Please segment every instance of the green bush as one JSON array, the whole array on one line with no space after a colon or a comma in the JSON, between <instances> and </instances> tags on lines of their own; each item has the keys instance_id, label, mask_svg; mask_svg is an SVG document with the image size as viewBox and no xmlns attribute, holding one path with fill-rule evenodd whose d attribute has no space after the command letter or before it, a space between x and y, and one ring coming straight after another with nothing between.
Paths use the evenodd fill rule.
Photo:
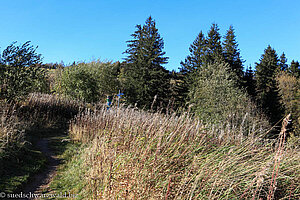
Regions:
<instances>
[{"instance_id":1,"label":"green bush","mask_svg":"<svg viewBox=\"0 0 300 200\"><path fill-rule=\"evenodd\" d=\"M285 115L291 113L292 125L294 134L295 133L300 133L300 100L299 102L300 96L300 79L284 71L281 71L277 76L277 80L279 91L281 98L280 100L285 109Z\"/></svg>"},{"instance_id":2,"label":"green bush","mask_svg":"<svg viewBox=\"0 0 300 200\"><path fill-rule=\"evenodd\" d=\"M55 89L57 93L63 94L72 98L82 100L88 102L96 102L102 99L105 95L117 93L119 87L118 74L119 63L116 63L95 61L88 63L81 63L67 67L61 70L61 73L57 73L58 77L56 78Z\"/></svg>"},{"instance_id":3,"label":"green bush","mask_svg":"<svg viewBox=\"0 0 300 200\"><path fill-rule=\"evenodd\" d=\"M0 60L0 98L5 100L9 102L16 100L23 97L31 92L47 92L49 89L49 85L47 81L47 74L45 70L40 67L41 61L41 55L36 53L36 49L28 42L20 46L16 46L14 42L9 46L2 52L2 56Z\"/></svg>"},{"instance_id":4,"label":"green bush","mask_svg":"<svg viewBox=\"0 0 300 200\"><path fill-rule=\"evenodd\" d=\"M228 71L228 64L220 63L213 64L201 67L197 73L197 78L195 83L189 94L190 100L190 107L200 119L207 123L216 124L226 124L227 121L231 126L245 128L253 125L250 124L258 124L268 125L267 121L261 117L254 104L250 100L247 94L237 86L236 82L231 78L236 76Z\"/></svg>"}]
</instances>

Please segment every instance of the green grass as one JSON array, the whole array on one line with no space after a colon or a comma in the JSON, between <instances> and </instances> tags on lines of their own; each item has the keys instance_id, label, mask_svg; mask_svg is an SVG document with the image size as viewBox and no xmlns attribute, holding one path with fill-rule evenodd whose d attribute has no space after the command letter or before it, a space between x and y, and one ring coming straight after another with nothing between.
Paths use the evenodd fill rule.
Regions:
<instances>
[{"instance_id":1,"label":"green grass","mask_svg":"<svg viewBox=\"0 0 300 200\"><path fill-rule=\"evenodd\" d=\"M23 185L29 181L32 175L40 171L46 164L46 158L41 152L36 150L32 148L25 148L21 151L19 151L17 155L11 156L5 159L0 160L1 166L2 164L0 175L0 192L12 193L21 190Z\"/></svg>"},{"instance_id":2,"label":"green grass","mask_svg":"<svg viewBox=\"0 0 300 200\"><path fill-rule=\"evenodd\" d=\"M51 193L59 194L63 193L79 194L78 199L83 199L83 192L86 185L83 175L85 174L86 170L84 167L84 162L82 154L85 146L80 145L82 144L70 142L70 140L66 135L54 136L62 133L61 131L53 129L40 129L40 136L33 131L27 139L33 142L31 144L27 144L24 149L20 150L17 155L9 156L5 159L0 160L0 192L12 193L21 191L25 184L28 183L33 175L42 171L47 164L47 159L41 152L35 149L35 143L41 138L49 137L49 148L62 162L62 163L58 170L57 176L55 177L50 189Z\"/></svg>"},{"instance_id":3,"label":"green grass","mask_svg":"<svg viewBox=\"0 0 300 200\"><path fill-rule=\"evenodd\" d=\"M86 196L86 192L85 188L87 183L84 176L87 171L87 169L85 166L83 154L84 154L85 146L80 144L81 143L76 143L70 142L68 137L57 137L52 139L49 145L52 150L57 154L59 159L63 160L63 162L58 169L57 174L53 181L51 182L50 187L51 193L59 194L60 193L67 193L74 194L78 197L75 199L82 199Z\"/></svg>"},{"instance_id":4,"label":"green grass","mask_svg":"<svg viewBox=\"0 0 300 200\"><path fill-rule=\"evenodd\" d=\"M20 192L24 187L30 181L34 174L41 172L45 168L47 164L47 159L43 153L37 149L36 144L40 139L45 138L51 138L55 135L63 135L65 130L66 129L61 128L45 127L29 127L26 131L25 146L21 146L20 149L16 149L7 155L0 155L0 192L8 192L6 193ZM60 151L64 151L64 145L62 145ZM59 137L65 137L64 135ZM56 153L59 154L59 152Z\"/></svg>"}]
</instances>

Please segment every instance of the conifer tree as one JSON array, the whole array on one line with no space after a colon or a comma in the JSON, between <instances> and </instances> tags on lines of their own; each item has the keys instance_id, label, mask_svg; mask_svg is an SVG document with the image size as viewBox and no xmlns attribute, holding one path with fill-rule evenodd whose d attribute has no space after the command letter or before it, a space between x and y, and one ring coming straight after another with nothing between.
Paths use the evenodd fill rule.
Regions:
<instances>
[{"instance_id":1,"label":"conifer tree","mask_svg":"<svg viewBox=\"0 0 300 200\"><path fill-rule=\"evenodd\" d=\"M223 53L225 60L229 65L229 69L234 73L236 74L238 84L240 85L242 84L243 74L243 62L240 56L240 50L238 49L238 45L234 31L233 26L230 26L228 31L227 32L225 37L223 38L225 39L223 43Z\"/></svg>"},{"instance_id":2,"label":"conifer tree","mask_svg":"<svg viewBox=\"0 0 300 200\"><path fill-rule=\"evenodd\" d=\"M202 30L198 35L194 41L191 45L189 49L190 55L188 55L184 62L182 60L181 65L182 66L181 71L183 74L191 72L193 72L199 68L201 65L202 67L204 57L205 49L206 42L204 34L203 35Z\"/></svg>"},{"instance_id":3,"label":"conifer tree","mask_svg":"<svg viewBox=\"0 0 300 200\"><path fill-rule=\"evenodd\" d=\"M288 70L290 74L292 74L294 76L299 78L300 76L300 65L298 61L295 61L293 59L290 65L289 70Z\"/></svg>"},{"instance_id":4,"label":"conifer tree","mask_svg":"<svg viewBox=\"0 0 300 200\"><path fill-rule=\"evenodd\" d=\"M137 103L137 106L142 107L150 108L155 96L157 96L156 102L166 101L169 87L169 73L162 65L167 63L168 57L164 57L165 53L163 50L164 46L163 40L158 32L155 22L150 15L143 26L139 25L136 26L136 31L131 35L134 39L127 41L127 46L128 48L124 53L128 54L127 58L125 59L126 63L123 76L124 80L125 94L128 103L133 104Z\"/></svg>"},{"instance_id":5,"label":"conifer tree","mask_svg":"<svg viewBox=\"0 0 300 200\"><path fill-rule=\"evenodd\" d=\"M187 85L185 81L185 75L181 72L177 72L173 71L171 72L170 89L170 95L171 105L170 105L173 110L177 110L185 106L185 103L188 91Z\"/></svg>"},{"instance_id":6,"label":"conifer tree","mask_svg":"<svg viewBox=\"0 0 300 200\"><path fill-rule=\"evenodd\" d=\"M270 118L271 122L274 123L278 121L281 117L282 112L282 108L280 104L280 100L278 91L278 87L276 81L276 76L280 69L279 60L276 51L269 45L265 50L263 55L261 56L260 63L256 63L256 81L257 99L260 104L265 112Z\"/></svg>"},{"instance_id":7,"label":"conifer tree","mask_svg":"<svg viewBox=\"0 0 300 200\"><path fill-rule=\"evenodd\" d=\"M190 53L187 57L184 62L181 62L181 72L185 73L188 72L192 72L196 70L201 66L214 63L216 62L225 61L224 57L222 53L221 37L219 31L218 25L213 23L208 33L208 35L205 39L204 33L203 35L202 30L191 45L189 49Z\"/></svg>"},{"instance_id":8,"label":"conifer tree","mask_svg":"<svg viewBox=\"0 0 300 200\"><path fill-rule=\"evenodd\" d=\"M205 55L204 62L206 64L211 64L216 62L220 62L225 60L223 54L222 54L221 37L219 31L218 25L213 23L208 34L206 41Z\"/></svg>"},{"instance_id":9,"label":"conifer tree","mask_svg":"<svg viewBox=\"0 0 300 200\"><path fill-rule=\"evenodd\" d=\"M189 50L190 54L187 56L185 60L180 63L182 67L180 69L180 76L178 76L183 78L183 82L181 85L184 98L182 99L186 99L188 92L193 86L195 82L197 71L204 63L205 59L206 44L206 40L204 35L201 31L198 35L194 41L190 46Z\"/></svg>"},{"instance_id":10,"label":"conifer tree","mask_svg":"<svg viewBox=\"0 0 300 200\"><path fill-rule=\"evenodd\" d=\"M251 66L248 69L247 67L245 74L243 78L244 80L244 86L247 91L247 92L250 96L251 98L252 96L252 100L254 100L256 96L256 92L255 87L256 83L254 77L254 73Z\"/></svg>"},{"instance_id":11,"label":"conifer tree","mask_svg":"<svg viewBox=\"0 0 300 200\"><path fill-rule=\"evenodd\" d=\"M287 63L286 65L287 61L287 58L285 56L284 51L280 57L280 66L282 71L286 71L288 67Z\"/></svg>"}]
</instances>

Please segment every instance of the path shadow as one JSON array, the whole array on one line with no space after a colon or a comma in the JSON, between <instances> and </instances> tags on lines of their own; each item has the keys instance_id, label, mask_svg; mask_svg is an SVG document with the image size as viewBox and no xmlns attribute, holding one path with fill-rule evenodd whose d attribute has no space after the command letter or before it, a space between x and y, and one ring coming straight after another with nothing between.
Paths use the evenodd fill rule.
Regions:
<instances>
[{"instance_id":1,"label":"path shadow","mask_svg":"<svg viewBox=\"0 0 300 200\"><path fill-rule=\"evenodd\" d=\"M41 199L39 198L34 198L40 195L49 192L49 185L52 180L55 177L58 166L63 162L56 156L61 154L65 151L67 142L68 141L67 136L67 127L62 127L58 128L35 128L30 130L30 133L27 134L29 138L27 140L32 141L32 145L44 155L47 161L45 167L31 177L29 182L24 186L21 192L25 194L29 198L21 198L24 199Z\"/></svg>"}]
</instances>

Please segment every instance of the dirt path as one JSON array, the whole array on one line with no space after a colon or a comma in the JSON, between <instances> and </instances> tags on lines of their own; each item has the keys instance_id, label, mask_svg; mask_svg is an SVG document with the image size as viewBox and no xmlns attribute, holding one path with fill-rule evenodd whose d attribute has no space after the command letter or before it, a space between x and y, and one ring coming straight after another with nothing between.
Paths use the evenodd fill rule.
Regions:
<instances>
[{"instance_id":1,"label":"dirt path","mask_svg":"<svg viewBox=\"0 0 300 200\"><path fill-rule=\"evenodd\" d=\"M57 168L60 163L60 161L49 148L49 140L52 138L43 138L37 142L37 146L40 151L45 155L47 159L47 163L45 169L41 172L33 176L31 182L27 185L25 187L23 192L26 194L32 193L33 194L41 194L47 192L48 194L49 190L49 184L53 178L56 174L56 172ZM36 199L34 198L29 198L32 199Z\"/></svg>"}]
</instances>

